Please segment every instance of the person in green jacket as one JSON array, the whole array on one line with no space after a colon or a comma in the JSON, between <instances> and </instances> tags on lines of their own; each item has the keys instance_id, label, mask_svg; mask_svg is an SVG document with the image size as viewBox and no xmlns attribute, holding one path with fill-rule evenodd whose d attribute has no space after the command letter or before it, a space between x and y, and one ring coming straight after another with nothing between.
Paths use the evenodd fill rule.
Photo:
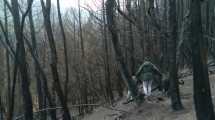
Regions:
<instances>
[{"instance_id":1,"label":"person in green jacket","mask_svg":"<svg viewBox=\"0 0 215 120\"><path fill-rule=\"evenodd\" d=\"M146 96L150 96L152 91L152 89L153 85L154 86L158 88L160 91L161 89L161 79L162 75L158 68L148 60L145 60L143 64L140 66L138 70L134 76L138 83L141 83L143 88L143 92ZM154 89L155 89L157 88L153 88Z\"/></svg>"}]
</instances>

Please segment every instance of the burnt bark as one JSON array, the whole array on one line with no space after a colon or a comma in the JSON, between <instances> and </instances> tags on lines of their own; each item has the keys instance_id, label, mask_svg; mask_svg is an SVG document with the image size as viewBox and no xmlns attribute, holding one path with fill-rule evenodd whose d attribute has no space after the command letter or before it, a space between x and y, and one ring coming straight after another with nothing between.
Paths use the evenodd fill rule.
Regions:
<instances>
[{"instance_id":1,"label":"burnt bark","mask_svg":"<svg viewBox=\"0 0 215 120\"><path fill-rule=\"evenodd\" d=\"M88 83L87 78L88 80L87 74L86 59L85 52L85 48L83 35L82 22L81 9L80 0L78 0L78 10L79 26L79 35L80 39L81 53L81 59L80 61L82 69L83 73L82 71L82 76L86 76L82 78L83 82L81 85L80 90L81 88L81 95L82 93L81 100L82 104L85 103L83 104L88 104L88 85L87 85ZM82 106L81 109L85 110L85 112L88 112L88 106Z\"/></svg>"},{"instance_id":2,"label":"burnt bark","mask_svg":"<svg viewBox=\"0 0 215 120\"><path fill-rule=\"evenodd\" d=\"M42 83L40 71L38 67L39 67L36 62L34 58L34 64L35 74L34 72L36 79L38 99L38 103L39 107L40 110L45 108L46 106L46 101L44 89L42 89ZM35 57L39 58L38 57L38 53L36 40L36 36L34 22L32 12L32 8L31 10L30 8L28 17L29 19L29 24L31 37L32 43L32 49L34 53ZM39 119L44 120L46 119L46 111L44 111L40 113L39 118ZM31 2L31 0L28 0L28 2Z\"/></svg>"},{"instance_id":3,"label":"burnt bark","mask_svg":"<svg viewBox=\"0 0 215 120\"><path fill-rule=\"evenodd\" d=\"M67 103L65 99L65 98L61 85L60 81L59 76L57 65L57 54L56 47L53 34L51 23L50 16L51 4L51 0L46 0L46 6L43 0L41 0L42 10L44 18L44 23L46 31L48 37L49 45L51 52L51 61L50 65L53 78L53 84L58 97L63 108L63 119L66 120L71 120L71 118L68 106L67 107Z\"/></svg>"},{"instance_id":4,"label":"burnt bark","mask_svg":"<svg viewBox=\"0 0 215 120\"><path fill-rule=\"evenodd\" d=\"M170 82L170 89L171 101L172 109L175 110L179 110L183 109L183 108L180 97L179 88L178 79L177 75L178 69L176 61L176 43L178 36L177 31L177 27L176 10L176 1L174 0L169 0L169 8L170 6L169 15L170 33L168 41L169 55L169 64Z\"/></svg>"},{"instance_id":5,"label":"burnt bark","mask_svg":"<svg viewBox=\"0 0 215 120\"><path fill-rule=\"evenodd\" d=\"M24 117L26 120L30 120L33 119L33 113L32 100L29 87L30 83L28 82L30 81L29 79L27 67L26 54L24 43L23 35L23 31L25 18L28 12L29 8L31 8L32 2L34 1L32 1L28 4L28 8L25 13L20 20L19 7L19 5L18 0L12 0L11 3L11 12L13 17L14 29L17 42L16 45L16 52L15 61L17 61L18 69L20 71L21 77L21 83L22 91L24 106Z\"/></svg>"},{"instance_id":6,"label":"burnt bark","mask_svg":"<svg viewBox=\"0 0 215 120\"><path fill-rule=\"evenodd\" d=\"M203 34L201 16L201 1L199 0L192 0L191 5L191 37L190 37L192 52L193 74L194 88L194 100L197 119L198 120L213 120L215 119L213 105L211 95L209 78L208 71L207 63L208 57L207 44L205 40L204 42Z\"/></svg>"},{"instance_id":7,"label":"burnt bark","mask_svg":"<svg viewBox=\"0 0 215 120\"><path fill-rule=\"evenodd\" d=\"M116 26L115 17L116 1L114 0L107 0L106 3L106 9L107 21L108 27L112 37L112 41L115 54L116 59L119 65L119 70L122 77L128 87L128 89L131 91L132 97L133 95L135 99L138 95L137 88L134 82L135 81L132 81L131 75L130 75L126 64L125 63L121 48L119 43L118 32Z\"/></svg>"},{"instance_id":8,"label":"burnt bark","mask_svg":"<svg viewBox=\"0 0 215 120\"><path fill-rule=\"evenodd\" d=\"M129 21L128 31L129 31L128 35L129 41L129 49L130 57L129 55L130 59L129 61L130 63L130 70L133 76L134 73L135 75L135 63L134 52L135 46L134 48L134 43L133 30L133 26L131 22ZM126 3L126 7L128 11L129 17L132 18L132 11L131 4L131 0L127 0Z\"/></svg>"},{"instance_id":9,"label":"burnt bark","mask_svg":"<svg viewBox=\"0 0 215 120\"><path fill-rule=\"evenodd\" d=\"M67 40L65 33L63 24L62 19L60 7L60 2L61 1L57 0L58 17L60 28L63 40L64 52L64 56L65 56L64 60L65 64L65 75L66 73L65 77L64 90L65 100L67 101L68 90L69 76L69 72L68 59Z\"/></svg>"},{"instance_id":10,"label":"burnt bark","mask_svg":"<svg viewBox=\"0 0 215 120\"><path fill-rule=\"evenodd\" d=\"M102 2L103 7L102 5L103 9L103 32L104 46L105 56L104 54L105 58L104 56L105 74L106 90L107 98L108 96L109 102L111 102L112 103L114 99L113 93L112 90L110 75L110 71L109 60L109 53L108 46L107 31L106 23L105 10L105 4L104 0L102 1L103 3Z\"/></svg>"}]
</instances>

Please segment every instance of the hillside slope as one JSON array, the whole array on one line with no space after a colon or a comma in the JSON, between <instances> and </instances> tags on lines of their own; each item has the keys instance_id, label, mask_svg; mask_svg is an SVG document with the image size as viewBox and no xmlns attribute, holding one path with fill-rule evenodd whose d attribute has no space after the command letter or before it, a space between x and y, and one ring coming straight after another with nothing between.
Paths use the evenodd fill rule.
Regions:
<instances>
[{"instance_id":1,"label":"hillside slope","mask_svg":"<svg viewBox=\"0 0 215 120\"><path fill-rule=\"evenodd\" d=\"M83 120L143 120L144 117L144 120L196 120L195 115L192 95L192 76L188 76L183 78L184 82L185 80L185 85L184 85L180 87L181 93L181 98L185 109L179 112L175 112L171 110L170 105L170 101L168 97L162 96L163 100L161 101L157 100L157 96L154 96L150 97L150 100L146 100L145 102L138 106L134 103L124 104L122 103L127 99L125 98L124 98L115 103L114 107L106 106L101 106L94 110L94 112L84 117ZM215 75L213 74L214 75L210 75L211 87L213 101L215 104L215 98L214 100L215 92L215 87L214 89L215 83Z\"/></svg>"}]
</instances>

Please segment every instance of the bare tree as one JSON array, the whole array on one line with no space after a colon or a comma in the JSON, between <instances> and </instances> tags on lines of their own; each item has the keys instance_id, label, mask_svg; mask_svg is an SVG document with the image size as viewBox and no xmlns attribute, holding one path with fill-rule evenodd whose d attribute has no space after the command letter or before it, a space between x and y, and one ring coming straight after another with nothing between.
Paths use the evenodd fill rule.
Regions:
<instances>
[{"instance_id":1,"label":"bare tree","mask_svg":"<svg viewBox=\"0 0 215 120\"><path fill-rule=\"evenodd\" d=\"M135 61L134 54L135 56L134 49L135 49L134 44L133 29L133 25L131 21L129 21L129 29L128 27L129 31L128 29L129 33L129 36L128 34L129 40L129 51L130 55L129 53L130 58L129 62L130 60L130 69L132 70L130 70L132 74L135 74ZM132 16L133 12L132 14L131 0L126 0L126 7L128 11L129 17L132 18Z\"/></svg>"},{"instance_id":2,"label":"bare tree","mask_svg":"<svg viewBox=\"0 0 215 120\"><path fill-rule=\"evenodd\" d=\"M5 0L5 2L7 5L7 6L12 14L13 17L14 29L17 42L16 45L15 64L14 74L18 73L16 71L18 70L16 70L18 67L21 75L21 81L22 91L24 106L24 115L25 119L33 119L33 115L32 100L29 88L29 78L28 74L27 65L25 54L26 54L25 49L24 42L23 31L25 19L32 5L33 1L34 0L31 0L28 4L26 11L24 13L20 19L19 6L18 0L11 0L11 5L9 5L8 1ZM11 115L8 119L12 119L12 113ZM16 79L15 74L14 76L14 80ZM11 110L13 111L13 109Z\"/></svg>"},{"instance_id":3,"label":"bare tree","mask_svg":"<svg viewBox=\"0 0 215 120\"><path fill-rule=\"evenodd\" d=\"M69 77L69 72L68 59L68 55L67 50L68 52L67 47L67 41L63 25L61 14L60 6L60 2L61 1L57 0L58 17L60 27L63 40L64 49L64 53L65 59L64 57L65 61L65 71L66 77L64 85L64 90L65 94L64 92L65 98L66 102L67 100L68 89Z\"/></svg>"},{"instance_id":4,"label":"bare tree","mask_svg":"<svg viewBox=\"0 0 215 120\"><path fill-rule=\"evenodd\" d=\"M177 27L176 10L176 1L174 0L169 0L169 4L170 8L169 13L170 11L169 15L170 33L170 38L168 40L168 47L170 52L169 53L169 59L170 65L169 63L170 81L170 88L171 102L173 110L179 110L183 109L180 97L179 90L178 78L177 76L178 70L176 62L176 43L178 36L177 31Z\"/></svg>"},{"instance_id":5,"label":"bare tree","mask_svg":"<svg viewBox=\"0 0 215 120\"><path fill-rule=\"evenodd\" d=\"M201 12L201 0L194 0L192 1L191 2L191 35L192 37L190 38L192 51L193 72L194 92L194 100L197 119L198 120L214 120L215 118L212 100L211 97L210 85L208 71L207 63L208 57L207 41L204 41L203 36Z\"/></svg>"},{"instance_id":6,"label":"bare tree","mask_svg":"<svg viewBox=\"0 0 215 120\"><path fill-rule=\"evenodd\" d=\"M107 0L106 3L106 8L107 22L109 30L112 36L112 41L114 49L116 59L119 65L119 70L122 77L131 92L132 96L133 96L137 97L138 95L137 88L134 82L135 81L132 81L131 75L130 75L127 67L124 61L124 57L123 57L121 48L119 46L119 40L116 25L115 19L115 15L116 1L114 0Z\"/></svg>"},{"instance_id":7,"label":"bare tree","mask_svg":"<svg viewBox=\"0 0 215 120\"><path fill-rule=\"evenodd\" d=\"M39 109L44 109L46 106L46 99L44 89L41 87L43 86L42 83L40 71L38 67L39 67L34 59L35 78L36 77L37 84L38 100ZM30 31L32 43L32 49L34 53L35 57L39 58L38 57L38 53L36 40L36 36L34 22L32 12L32 7L29 11L29 15L28 15L30 27ZM46 119L46 112L44 111L43 113L42 111L39 117L39 119L44 120ZM28 0L28 2L31 2L31 0Z\"/></svg>"},{"instance_id":8,"label":"bare tree","mask_svg":"<svg viewBox=\"0 0 215 120\"><path fill-rule=\"evenodd\" d=\"M81 9L80 0L78 0L78 13L79 29L80 44L81 48L81 55L80 66L83 72L82 71L82 76L86 76L81 78L83 78L82 81L83 79L83 84L79 84L81 85L80 88L82 96L81 95L82 99L81 97L81 103L88 104L88 93L87 95L88 91L87 93L88 89L87 82L88 77L87 79L87 73L86 69L87 69L86 63L85 48L83 34L82 22ZM86 110L87 113L88 111L88 106L84 106L86 107L81 107L81 108Z\"/></svg>"},{"instance_id":9,"label":"bare tree","mask_svg":"<svg viewBox=\"0 0 215 120\"><path fill-rule=\"evenodd\" d=\"M44 23L46 31L48 38L50 48L51 52L51 63L50 63L53 79L54 88L55 88L57 95L63 108L63 119L66 120L71 120L71 118L68 106L67 107L67 103L65 99L65 98L60 82L58 70L57 65L57 54L56 47L53 34L51 23L50 16L51 4L51 0L46 0L46 5L43 0L41 0L42 9L44 18Z\"/></svg>"},{"instance_id":10,"label":"bare tree","mask_svg":"<svg viewBox=\"0 0 215 120\"><path fill-rule=\"evenodd\" d=\"M102 34L103 32L104 46L105 56L104 58L105 72L106 92L107 96L111 103L113 102L114 98L112 91L112 89L110 77L110 73L109 58L109 54L108 45L107 30L106 24L105 9L105 2L106 1L102 0L102 4L103 14L102 18L103 20L103 29Z\"/></svg>"},{"instance_id":11,"label":"bare tree","mask_svg":"<svg viewBox=\"0 0 215 120\"><path fill-rule=\"evenodd\" d=\"M8 97L7 95L8 99L8 111L10 111L6 114L10 115L9 114L12 116L13 112L12 114L13 109L11 112L11 107L10 107L12 103L11 100L12 102L11 97L11 77L10 70L11 72L10 67L10 55L9 57L10 52L9 49L6 49L6 58L7 74L7 87ZM6 41L8 40L8 14L7 10L8 12L7 6L5 2L4 0L4 19L5 23L3 28L3 24L1 28L3 32L3 29L5 29L4 30L5 32L4 36Z\"/></svg>"}]
</instances>

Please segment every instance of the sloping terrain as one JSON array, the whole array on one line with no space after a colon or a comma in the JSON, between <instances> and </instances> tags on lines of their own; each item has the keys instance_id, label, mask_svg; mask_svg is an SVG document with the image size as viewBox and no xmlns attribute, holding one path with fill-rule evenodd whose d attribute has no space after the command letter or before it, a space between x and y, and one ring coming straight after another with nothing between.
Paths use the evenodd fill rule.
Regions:
<instances>
[{"instance_id":1,"label":"sloping terrain","mask_svg":"<svg viewBox=\"0 0 215 120\"><path fill-rule=\"evenodd\" d=\"M97 108L93 113L88 115L83 118L83 120L144 120L192 120L196 120L195 116L192 93L192 76L190 75L182 78L185 82L184 86L180 86L182 103L183 103L185 109L179 112L175 112L171 110L170 106L170 102L169 98L162 95L163 100L161 101L157 100L157 95L152 96L151 98L140 105L136 105L135 103L123 104L123 103L126 99L127 98L122 98L124 99L118 101L114 107L102 106ZM214 100L215 92L215 87L214 89L215 83L215 74L211 75L210 74L211 88L213 101L215 104L215 98Z\"/></svg>"}]
</instances>

